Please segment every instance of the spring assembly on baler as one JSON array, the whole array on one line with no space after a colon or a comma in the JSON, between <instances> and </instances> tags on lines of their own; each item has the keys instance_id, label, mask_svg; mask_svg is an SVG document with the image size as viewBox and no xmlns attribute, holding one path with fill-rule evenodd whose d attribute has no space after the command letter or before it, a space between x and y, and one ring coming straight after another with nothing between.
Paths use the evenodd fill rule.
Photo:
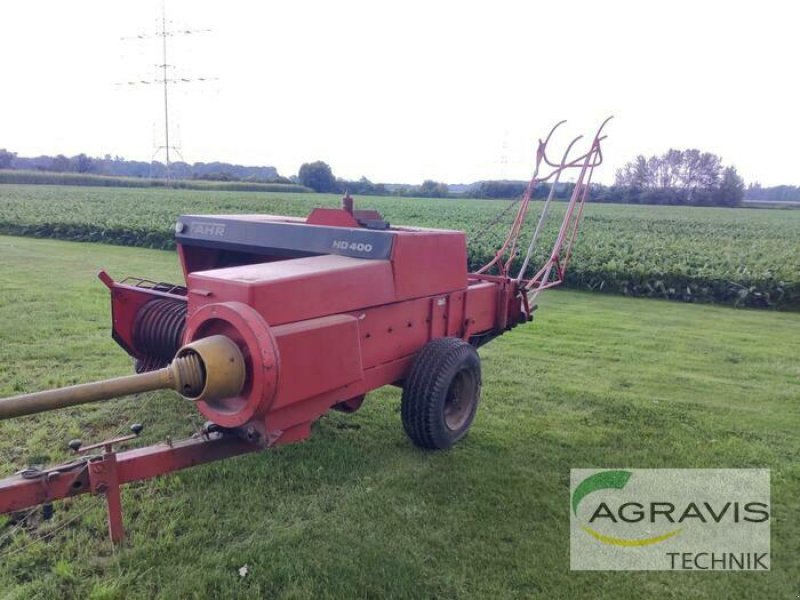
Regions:
<instances>
[{"instance_id":1,"label":"spring assembly on baler","mask_svg":"<svg viewBox=\"0 0 800 600\"><path fill-rule=\"evenodd\" d=\"M134 325L134 343L137 349L143 356L136 360L135 369L137 373L152 371L166 366L172 359L182 344L186 319L187 305L185 301L167 298L158 298L148 302L138 311Z\"/></svg>"}]
</instances>

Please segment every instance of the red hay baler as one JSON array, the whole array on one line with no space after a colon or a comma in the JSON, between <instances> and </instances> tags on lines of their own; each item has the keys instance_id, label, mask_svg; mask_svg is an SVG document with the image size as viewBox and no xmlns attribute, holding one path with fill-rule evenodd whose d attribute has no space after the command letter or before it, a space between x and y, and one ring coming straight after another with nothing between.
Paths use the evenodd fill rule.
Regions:
<instances>
[{"instance_id":1,"label":"red hay baler","mask_svg":"<svg viewBox=\"0 0 800 600\"><path fill-rule=\"evenodd\" d=\"M193 402L208 422L194 437L118 453L113 446L137 437L142 426L133 426L133 434L89 445L74 439L69 445L79 456L74 461L49 468L30 467L0 482L0 514L87 492L106 496L111 539L119 542L123 533L119 485L222 458L308 438L312 424L329 410L357 411L369 391L388 384L402 387L402 426L415 445L428 449L447 449L466 434L475 416L482 384L478 346L532 318L536 293L562 282L579 227L594 168L602 162L600 127L587 152L571 159L572 140L559 163L550 161L545 150L555 128L538 147L535 171L505 241L488 264L472 273L467 269L467 241L464 232L389 225L376 211L354 210L352 198L345 196L341 208L316 208L305 219L265 215L185 215L178 218L174 232L186 282L180 286L133 278L116 282L103 271L99 277L110 290L114 339L135 361L135 375L0 400L0 419L159 389L172 389ZM577 168L577 179L549 257L534 274L529 265L562 172ZM545 180L552 184L516 277L511 275L534 187Z\"/></svg>"}]
</instances>

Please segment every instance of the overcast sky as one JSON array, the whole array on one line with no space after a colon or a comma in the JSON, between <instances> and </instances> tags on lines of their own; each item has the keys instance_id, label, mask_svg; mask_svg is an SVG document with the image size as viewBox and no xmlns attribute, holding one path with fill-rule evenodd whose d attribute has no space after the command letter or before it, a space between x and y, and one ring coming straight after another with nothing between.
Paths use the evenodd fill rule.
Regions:
<instances>
[{"instance_id":1,"label":"overcast sky","mask_svg":"<svg viewBox=\"0 0 800 600\"><path fill-rule=\"evenodd\" d=\"M588 135L609 113L616 116L607 129L606 163L596 175L609 183L618 167L638 154L660 153L671 147L695 147L719 154L750 182L800 184L800 42L797 35L800 11L796 2L571 1L397 2L312 1L270 2L167 0L170 28L213 31L170 38L169 59L178 77L219 77L218 81L177 85L171 94L172 135L187 162L216 160L254 165L275 165L281 174L294 175L302 161L326 160L339 177L417 183L427 178L453 183L492 178L528 178L537 140L559 119L569 119L561 143L571 133ZM161 63L159 40L124 41L120 39L156 31L160 0L50 1L4 3L0 25L2 83L0 89L0 146L24 155L57 154L121 155L129 159L150 160L163 135L163 97L157 86L114 84L158 78L154 65Z\"/></svg>"}]
</instances>

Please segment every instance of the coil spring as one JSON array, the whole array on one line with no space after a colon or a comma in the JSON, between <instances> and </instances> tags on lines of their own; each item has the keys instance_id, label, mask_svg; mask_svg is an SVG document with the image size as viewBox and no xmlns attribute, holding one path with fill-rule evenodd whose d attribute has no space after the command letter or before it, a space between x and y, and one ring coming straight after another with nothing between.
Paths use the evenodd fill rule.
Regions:
<instances>
[{"instance_id":1,"label":"coil spring","mask_svg":"<svg viewBox=\"0 0 800 600\"><path fill-rule=\"evenodd\" d=\"M181 346L185 328L187 305L185 301L166 298L159 298L147 302L138 312L135 318L133 340L137 351L143 355L136 363L136 371L140 373L157 369L166 366L172 359Z\"/></svg>"},{"instance_id":2,"label":"coil spring","mask_svg":"<svg viewBox=\"0 0 800 600\"><path fill-rule=\"evenodd\" d=\"M173 364L175 368L178 381L178 391L183 395L189 397L196 397L202 392L205 385L205 374L202 362L198 355L194 351L189 351L181 356L174 359Z\"/></svg>"},{"instance_id":3,"label":"coil spring","mask_svg":"<svg viewBox=\"0 0 800 600\"><path fill-rule=\"evenodd\" d=\"M136 374L157 370L166 366L168 363L161 359L150 356L138 359L135 359L134 366Z\"/></svg>"}]
</instances>

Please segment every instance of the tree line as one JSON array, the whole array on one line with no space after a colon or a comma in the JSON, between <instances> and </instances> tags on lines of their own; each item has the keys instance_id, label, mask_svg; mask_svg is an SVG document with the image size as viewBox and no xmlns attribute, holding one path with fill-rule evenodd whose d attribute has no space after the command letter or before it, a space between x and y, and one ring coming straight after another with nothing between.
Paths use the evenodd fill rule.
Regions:
<instances>
[{"instance_id":1,"label":"tree line","mask_svg":"<svg viewBox=\"0 0 800 600\"><path fill-rule=\"evenodd\" d=\"M8 169L80 174L143 178L167 178L167 169L164 163L157 161L148 162L127 160L119 156L106 155L102 158L90 157L84 154L68 157L62 154L52 156L22 157L5 149L0 149L0 169ZM221 162L202 163L198 162L191 164L181 161L170 163L169 175L173 179L192 179L231 182L238 181L264 183L291 183L289 179L280 177L275 167L265 166L246 166Z\"/></svg>"},{"instance_id":2,"label":"tree line","mask_svg":"<svg viewBox=\"0 0 800 600\"><path fill-rule=\"evenodd\" d=\"M784 202L800 202L800 186L783 185L768 187L762 187L758 182L748 185L745 195L745 200L761 201Z\"/></svg>"},{"instance_id":3,"label":"tree line","mask_svg":"<svg viewBox=\"0 0 800 600\"><path fill-rule=\"evenodd\" d=\"M365 177L355 180L348 180L335 177L330 166L324 160L301 164L296 180L297 183L321 193L347 193L355 195L367 195L444 198L450 196L448 184L427 179L420 185L394 184L374 183Z\"/></svg>"},{"instance_id":4,"label":"tree line","mask_svg":"<svg viewBox=\"0 0 800 600\"><path fill-rule=\"evenodd\" d=\"M615 184L595 195L594 201L623 202L646 204L665 204L711 206L738 206L744 198L744 182L733 166L723 166L721 158L714 154L693 149L681 150L671 149L663 154L645 157L641 154L617 171Z\"/></svg>"},{"instance_id":5,"label":"tree line","mask_svg":"<svg viewBox=\"0 0 800 600\"><path fill-rule=\"evenodd\" d=\"M591 201L615 203L715 206L738 206L743 200L800 201L800 186L783 186L763 187L756 183L746 188L735 167L723 165L720 156L695 149L671 149L663 154L646 157L641 154L618 170L613 185L592 184ZM170 164L170 177L174 179L234 182L297 183L319 192L361 195L511 199L521 197L528 182L499 180L477 182L466 186L450 186L442 182L427 180L420 185L375 183L365 177L355 180L337 178L328 164L322 161L304 163L296 176L289 178L280 176L274 167L257 166L253 167L220 162L190 164L181 161ZM50 156L24 157L0 148L0 169L10 169L147 178L167 178L166 166L160 162L130 161L118 156L95 158L82 154L70 157L62 155ZM555 191L555 198L568 198L575 184L560 183ZM544 182L535 189L534 198L547 198L551 186Z\"/></svg>"},{"instance_id":6,"label":"tree line","mask_svg":"<svg viewBox=\"0 0 800 600\"><path fill-rule=\"evenodd\" d=\"M705 206L738 206L744 198L744 182L733 166L724 166L717 155L693 149L682 150L670 149L665 154L648 157L640 155L617 171L614 185L608 186L593 183L591 201L642 204L692 205ZM298 176L298 183L320 192L348 192L356 194L443 197L453 196L446 184L429 180L418 186L389 186L385 184L374 184L365 178L355 181L337 179L328 164L322 161L302 164ZM520 197L525 192L527 181L481 181L468 187L459 197L509 199ZM558 183L554 196L558 198L569 197L575 185L571 183ZM534 198L544 198L550 194L550 184L542 183L534 190Z\"/></svg>"}]
</instances>

